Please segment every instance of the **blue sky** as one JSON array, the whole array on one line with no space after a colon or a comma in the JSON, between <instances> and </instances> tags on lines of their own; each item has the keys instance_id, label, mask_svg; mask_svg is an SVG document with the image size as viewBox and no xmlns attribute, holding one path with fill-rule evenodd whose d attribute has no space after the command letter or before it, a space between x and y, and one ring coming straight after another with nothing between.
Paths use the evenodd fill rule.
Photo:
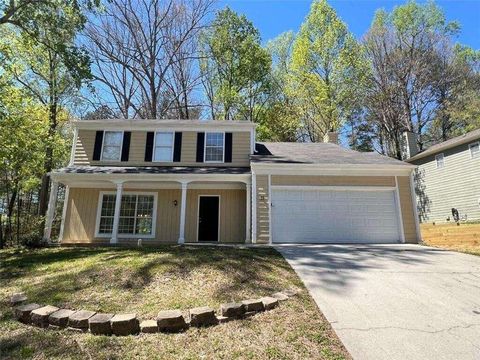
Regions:
<instances>
[{"instance_id":1,"label":"blue sky","mask_svg":"<svg viewBox=\"0 0 480 360\"><path fill-rule=\"evenodd\" d=\"M266 42L284 31L292 30L297 31L309 11L311 0L220 0L218 4L219 9L227 5L237 12L245 14L261 32L262 40ZM405 1L385 0L329 0L330 4L334 7L339 15L348 26L351 31L359 38L368 30L376 9L384 8L388 11L392 10L395 6L405 3ZM439 0L435 2L444 10L448 20L456 20L461 24L462 30L458 38L458 42L468 45L476 49L480 49L480 0L453 0L443 1Z\"/></svg>"}]
</instances>

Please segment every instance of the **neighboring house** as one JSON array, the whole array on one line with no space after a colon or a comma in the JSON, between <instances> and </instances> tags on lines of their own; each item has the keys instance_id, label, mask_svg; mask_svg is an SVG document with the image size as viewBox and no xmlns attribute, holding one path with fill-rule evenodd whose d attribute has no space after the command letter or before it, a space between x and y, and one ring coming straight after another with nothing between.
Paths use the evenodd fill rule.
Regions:
<instances>
[{"instance_id":1,"label":"neighboring house","mask_svg":"<svg viewBox=\"0 0 480 360\"><path fill-rule=\"evenodd\" d=\"M59 239L64 244L90 243L97 244L136 244L139 238L145 244L209 242L232 243L378 243L417 242L419 238L411 182L414 165L371 153L360 153L329 143L255 143L255 124L244 121L156 120L90 120L73 122L75 137L70 166L51 172L52 186L45 236L50 237L54 206L59 182L67 187Z\"/></svg>"},{"instance_id":2,"label":"neighboring house","mask_svg":"<svg viewBox=\"0 0 480 360\"><path fill-rule=\"evenodd\" d=\"M409 135L406 146L409 150L411 157L405 161L418 166L415 176L416 189L419 215L422 222L437 222L454 221L452 214L452 209L457 209L460 219L467 220L480 220L480 128L468 133L432 146L426 150L417 154L415 138Z\"/></svg>"}]
</instances>

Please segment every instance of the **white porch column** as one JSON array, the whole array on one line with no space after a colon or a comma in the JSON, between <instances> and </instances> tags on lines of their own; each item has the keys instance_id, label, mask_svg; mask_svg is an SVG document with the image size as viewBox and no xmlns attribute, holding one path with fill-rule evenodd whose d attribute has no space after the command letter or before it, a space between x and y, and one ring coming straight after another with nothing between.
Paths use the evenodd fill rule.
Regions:
<instances>
[{"instance_id":1,"label":"white porch column","mask_svg":"<svg viewBox=\"0 0 480 360\"><path fill-rule=\"evenodd\" d=\"M118 233L119 221L121 205L121 201L123 192L123 182L117 182L116 185L116 199L115 204L114 219L113 223L112 236L110 242L112 244L114 244L118 242Z\"/></svg>"},{"instance_id":2,"label":"white porch column","mask_svg":"<svg viewBox=\"0 0 480 360\"><path fill-rule=\"evenodd\" d=\"M251 243L251 192L251 182L246 182L246 243Z\"/></svg>"},{"instance_id":3,"label":"white porch column","mask_svg":"<svg viewBox=\"0 0 480 360\"><path fill-rule=\"evenodd\" d=\"M51 180L51 186L48 206L47 210L45 226L44 231L44 239L48 242L50 242L51 238L51 234L52 226L55 210L58 191L58 182L54 180Z\"/></svg>"},{"instance_id":4,"label":"white porch column","mask_svg":"<svg viewBox=\"0 0 480 360\"><path fill-rule=\"evenodd\" d=\"M251 204L251 213L252 221L251 219L252 235L251 242L256 244L257 240L257 198L256 179L256 175L253 171L252 173L251 196L252 199Z\"/></svg>"},{"instance_id":5,"label":"white porch column","mask_svg":"<svg viewBox=\"0 0 480 360\"><path fill-rule=\"evenodd\" d=\"M185 228L186 212L187 190L187 188L188 182L181 182L181 190L182 188L181 197L181 203L180 222L180 226L179 233L178 244L182 244L185 243Z\"/></svg>"}]
</instances>

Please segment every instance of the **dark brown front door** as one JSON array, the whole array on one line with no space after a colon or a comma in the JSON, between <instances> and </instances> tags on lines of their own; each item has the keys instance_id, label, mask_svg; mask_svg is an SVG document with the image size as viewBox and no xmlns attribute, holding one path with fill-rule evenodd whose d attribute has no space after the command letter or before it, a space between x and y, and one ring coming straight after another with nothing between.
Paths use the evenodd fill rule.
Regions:
<instances>
[{"instance_id":1,"label":"dark brown front door","mask_svg":"<svg viewBox=\"0 0 480 360\"><path fill-rule=\"evenodd\" d=\"M199 203L198 231L198 241L218 241L219 223L219 196L200 196Z\"/></svg>"}]
</instances>

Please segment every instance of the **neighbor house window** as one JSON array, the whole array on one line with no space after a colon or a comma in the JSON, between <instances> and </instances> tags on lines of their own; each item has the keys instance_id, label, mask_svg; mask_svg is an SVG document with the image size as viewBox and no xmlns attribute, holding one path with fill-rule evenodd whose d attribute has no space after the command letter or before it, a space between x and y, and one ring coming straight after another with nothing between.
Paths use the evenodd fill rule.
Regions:
<instances>
[{"instance_id":1,"label":"neighbor house window","mask_svg":"<svg viewBox=\"0 0 480 360\"><path fill-rule=\"evenodd\" d=\"M157 132L155 135L155 141L154 154L153 161L164 162L171 162L173 159L173 152L174 136L173 132Z\"/></svg>"},{"instance_id":2,"label":"neighbor house window","mask_svg":"<svg viewBox=\"0 0 480 360\"><path fill-rule=\"evenodd\" d=\"M442 153L443 154L439 154L435 156L436 163L436 167L439 168L443 168L444 166L444 154Z\"/></svg>"},{"instance_id":3,"label":"neighbor house window","mask_svg":"<svg viewBox=\"0 0 480 360\"><path fill-rule=\"evenodd\" d=\"M205 162L224 162L224 133L206 133L205 137Z\"/></svg>"},{"instance_id":4,"label":"neighbor house window","mask_svg":"<svg viewBox=\"0 0 480 360\"><path fill-rule=\"evenodd\" d=\"M121 151L123 139L123 133L120 131L105 131L104 134L103 143L102 156L102 160L108 160L119 161L121 157Z\"/></svg>"},{"instance_id":5,"label":"neighbor house window","mask_svg":"<svg viewBox=\"0 0 480 360\"><path fill-rule=\"evenodd\" d=\"M476 158L480 157L480 142L478 142L469 145L471 156L471 158Z\"/></svg>"},{"instance_id":6,"label":"neighbor house window","mask_svg":"<svg viewBox=\"0 0 480 360\"><path fill-rule=\"evenodd\" d=\"M120 212L118 234L129 235L152 235L153 225L154 195L127 194L122 196ZM116 194L103 194L100 213L100 217L98 229L98 233L102 235L107 235L113 233L113 228Z\"/></svg>"}]
</instances>

